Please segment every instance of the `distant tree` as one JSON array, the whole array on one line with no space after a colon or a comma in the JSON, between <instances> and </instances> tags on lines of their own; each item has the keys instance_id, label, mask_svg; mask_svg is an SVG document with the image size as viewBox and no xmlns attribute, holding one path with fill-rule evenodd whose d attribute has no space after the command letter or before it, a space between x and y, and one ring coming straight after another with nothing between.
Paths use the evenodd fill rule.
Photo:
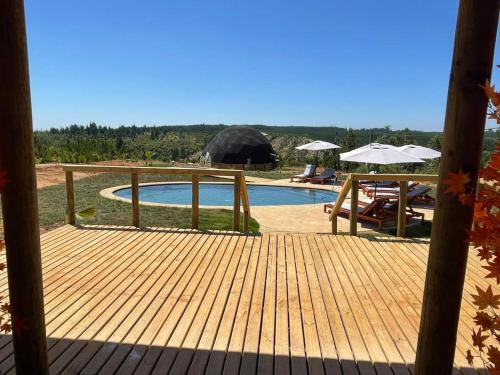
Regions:
<instances>
[{"instance_id":1,"label":"distant tree","mask_svg":"<svg viewBox=\"0 0 500 375\"><path fill-rule=\"evenodd\" d=\"M350 151L356 148L356 135L353 129L351 128L350 127L347 131L345 138L344 137L343 147L346 151Z\"/></svg>"},{"instance_id":2,"label":"distant tree","mask_svg":"<svg viewBox=\"0 0 500 375\"><path fill-rule=\"evenodd\" d=\"M427 145L429 147L435 150L440 151L441 151L441 145L442 139L441 141L441 136L437 135L434 135L429 141Z\"/></svg>"},{"instance_id":3,"label":"distant tree","mask_svg":"<svg viewBox=\"0 0 500 375\"><path fill-rule=\"evenodd\" d=\"M154 155L152 151L145 151L144 156L146 160L146 165L151 165L152 163L152 159Z\"/></svg>"}]
</instances>

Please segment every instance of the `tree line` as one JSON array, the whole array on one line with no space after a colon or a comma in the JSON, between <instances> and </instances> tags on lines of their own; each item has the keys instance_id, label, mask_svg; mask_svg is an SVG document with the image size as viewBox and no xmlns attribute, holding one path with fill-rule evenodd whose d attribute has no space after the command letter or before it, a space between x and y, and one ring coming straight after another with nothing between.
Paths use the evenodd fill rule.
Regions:
<instances>
[{"instance_id":1,"label":"tree line","mask_svg":"<svg viewBox=\"0 0 500 375\"><path fill-rule=\"evenodd\" d=\"M86 163L117 159L138 160L150 159L166 162L197 162L205 145L219 132L228 126L222 124L216 125L138 126L122 126L114 128L91 123L87 125L77 125L34 132L34 142L37 161L41 163L57 162L72 163ZM325 165L338 169L345 169L338 156L339 151L326 151L318 154L296 150L295 146L317 139L331 142L342 146L341 152L346 152L370 142L388 143L393 145L418 144L440 150L442 133L438 132L426 132L407 129L393 130L388 126L370 129L357 129L337 127L311 127L250 125L265 133L279 157L282 166L299 165L307 161L318 161ZM485 139L485 160L494 148L495 142L499 136L497 132L487 131ZM427 166L432 173L437 167L437 163Z\"/></svg>"}]
</instances>

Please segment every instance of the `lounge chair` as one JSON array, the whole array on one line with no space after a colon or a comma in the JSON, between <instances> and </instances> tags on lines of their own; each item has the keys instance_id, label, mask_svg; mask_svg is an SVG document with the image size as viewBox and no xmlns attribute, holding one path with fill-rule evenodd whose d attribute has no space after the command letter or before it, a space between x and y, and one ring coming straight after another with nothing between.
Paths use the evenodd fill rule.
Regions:
<instances>
[{"instance_id":1,"label":"lounge chair","mask_svg":"<svg viewBox=\"0 0 500 375\"><path fill-rule=\"evenodd\" d=\"M432 189L431 187L421 185L414 188L407 193L407 203L410 208L412 204L427 203L434 203L436 199L428 194ZM398 199L398 193L390 193L388 192L376 197L381 198Z\"/></svg>"},{"instance_id":2,"label":"lounge chair","mask_svg":"<svg viewBox=\"0 0 500 375\"><path fill-rule=\"evenodd\" d=\"M380 182L371 181L361 182L360 180L359 184L359 188L363 190L364 191L370 189L374 189L376 185L377 187L378 188L392 188L397 186L397 182L395 181L378 181Z\"/></svg>"},{"instance_id":3,"label":"lounge chair","mask_svg":"<svg viewBox=\"0 0 500 375\"><path fill-rule=\"evenodd\" d=\"M384 207L390 203L390 198L386 198L378 199L378 198L368 203L360 201L358 203L358 212L357 216L360 221L368 221L377 224L378 229L381 230L386 222L391 221L396 222L397 218L397 214L393 210L389 210ZM339 215L343 217L350 218L351 212L349 204L342 204ZM328 212L328 209L333 209L334 204L324 204L324 212Z\"/></svg>"},{"instance_id":4,"label":"lounge chair","mask_svg":"<svg viewBox=\"0 0 500 375\"><path fill-rule=\"evenodd\" d=\"M312 164L308 164L305 168L304 173L291 176L290 178L290 182L294 182L294 180L298 180L295 182L305 182L310 178L315 176L316 169L316 165Z\"/></svg>"},{"instance_id":5,"label":"lounge chair","mask_svg":"<svg viewBox=\"0 0 500 375\"><path fill-rule=\"evenodd\" d=\"M373 198L376 192L378 197L378 195L395 194L399 194L399 190L400 190L399 186L397 187L381 187L379 186L375 187L376 186L372 187L364 188L363 191L366 195ZM410 181L409 180L407 190L408 192L413 190L418 184L418 182Z\"/></svg>"},{"instance_id":6,"label":"lounge chair","mask_svg":"<svg viewBox=\"0 0 500 375\"><path fill-rule=\"evenodd\" d=\"M378 230L382 230L386 222L397 222L398 199L391 197L378 197L370 202L358 201L358 212L357 216L360 221L368 221L377 224ZM349 204L342 204L339 215L343 217L350 218L351 212ZM419 217L423 220L424 218L422 213L416 212L411 209L407 210L406 219L407 224L412 217ZM324 212L328 212L328 209L333 209L333 204L324 204Z\"/></svg>"},{"instance_id":7,"label":"lounge chair","mask_svg":"<svg viewBox=\"0 0 500 375\"><path fill-rule=\"evenodd\" d=\"M330 182L333 180L336 181L337 177L334 170L327 168L318 176L317 176L310 178L309 182L315 184L322 184Z\"/></svg>"}]
</instances>

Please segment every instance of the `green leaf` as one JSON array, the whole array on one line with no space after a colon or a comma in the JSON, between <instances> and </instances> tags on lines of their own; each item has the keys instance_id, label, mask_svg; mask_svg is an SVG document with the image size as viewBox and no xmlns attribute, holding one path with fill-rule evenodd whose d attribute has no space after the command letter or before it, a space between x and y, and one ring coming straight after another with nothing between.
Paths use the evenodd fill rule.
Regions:
<instances>
[{"instance_id":1,"label":"green leaf","mask_svg":"<svg viewBox=\"0 0 500 375\"><path fill-rule=\"evenodd\" d=\"M76 213L77 218L80 219L86 219L95 218L96 216L96 207L94 206L92 207L90 207Z\"/></svg>"}]
</instances>

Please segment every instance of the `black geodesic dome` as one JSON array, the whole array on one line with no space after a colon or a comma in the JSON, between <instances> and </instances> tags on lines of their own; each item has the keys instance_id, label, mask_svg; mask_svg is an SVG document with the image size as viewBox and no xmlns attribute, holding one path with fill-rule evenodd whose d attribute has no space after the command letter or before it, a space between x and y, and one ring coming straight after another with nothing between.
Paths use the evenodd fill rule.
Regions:
<instances>
[{"instance_id":1,"label":"black geodesic dome","mask_svg":"<svg viewBox=\"0 0 500 375\"><path fill-rule=\"evenodd\" d=\"M209 142L205 148L203 153L210 162L212 167L219 168L231 168L251 170L270 170L276 168L277 162L276 155L270 143L262 133L255 129L247 126L232 126L220 132Z\"/></svg>"}]
</instances>

